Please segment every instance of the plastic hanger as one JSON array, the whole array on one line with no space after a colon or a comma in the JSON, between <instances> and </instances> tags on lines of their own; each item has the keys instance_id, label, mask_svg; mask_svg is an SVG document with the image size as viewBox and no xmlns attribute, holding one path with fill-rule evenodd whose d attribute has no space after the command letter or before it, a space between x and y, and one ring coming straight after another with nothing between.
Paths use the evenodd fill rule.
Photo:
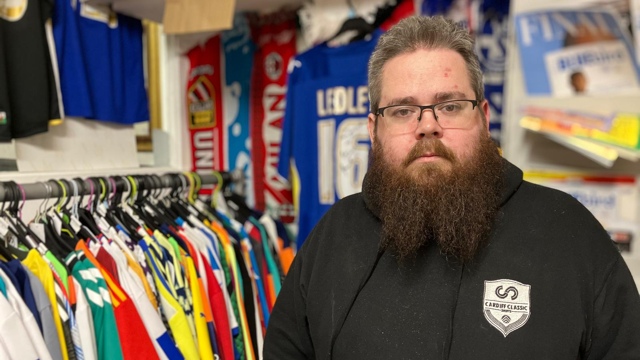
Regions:
<instances>
[{"instance_id":1,"label":"plastic hanger","mask_svg":"<svg viewBox=\"0 0 640 360\"><path fill-rule=\"evenodd\" d=\"M45 199L41 202L36 213L36 217L34 218L33 222L37 223L41 223L42 217L45 213L47 208L50 197L51 197L52 191L50 184L49 184L45 182L39 182L44 188L45 186L46 195ZM43 208L44 206L44 210L43 212Z\"/></svg>"},{"instance_id":2,"label":"plastic hanger","mask_svg":"<svg viewBox=\"0 0 640 360\"><path fill-rule=\"evenodd\" d=\"M374 32L375 28L362 17L354 17L345 21L336 34L327 40L327 44L332 47L336 47L364 39L368 35ZM346 0L351 12L355 13L355 9L350 0Z\"/></svg>"},{"instance_id":3,"label":"plastic hanger","mask_svg":"<svg viewBox=\"0 0 640 360\"><path fill-rule=\"evenodd\" d=\"M93 218L93 212L95 211L94 200L94 193L96 187L93 178L88 178L85 180L89 183L90 191L88 202L86 208L80 208L79 210L80 220L83 226L83 231L81 231L81 235L86 239L93 238L100 233L99 229Z\"/></svg>"},{"instance_id":4,"label":"plastic hanger","mask_svg":"<svg viewBox=\"0 0 640 360\"><path fill-rule=\"evenodd\" d=\"M29 249L36 248L38 244L34 240L38 237L29 237L29 235L36 236L32 233L30 234L29 230L18 216L19 202L19 189L16 183L12 181L2 183L5 188L5 194L9 193L10 202L5 214L6 214L5 219L10 225L9 230L18 240L22 244ZM4 207L4 201L3 203L3 209ZM26 196L24 196L25 200Z\"/></svg>"},{"instance_id":5,"label":"plastic hanger","mask_svg":"<svg viewBox=\"0 0 640 360\"><path fill-rule=\"evenodd\" d=\"M64 222L62 208L67 199L67 189L65 184L62 181L58 180L53 182L59 187L59 191L61 195L57 204L52 207L52 211L48 212L48 217L49 221L46 222L44 230L48 248L59 260L64 258L75 249L75 240L72 244L65 239L63 233L65 233L69 238L74 239L74 235L72 231Z\"/></svg>"}]
</instances>

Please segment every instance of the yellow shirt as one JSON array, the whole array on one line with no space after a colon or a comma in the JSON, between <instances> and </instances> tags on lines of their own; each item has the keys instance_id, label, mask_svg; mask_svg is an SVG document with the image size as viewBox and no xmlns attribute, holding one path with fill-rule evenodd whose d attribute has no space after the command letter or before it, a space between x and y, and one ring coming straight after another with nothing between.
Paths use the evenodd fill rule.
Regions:
<instances>
[{"instance_id":1,"label":"yellow shirt","mask_svg":"<svg viewBox=\"0 0 640 360\"><path fill-rule=\"evenodd\" d=\"M68 360L68 353L61 320L56 298L53 273L48 264L44 260L38 251L34 249L29 251L27 257L21 262L39 278L43 285L46 293L52 305L51 307L56 328L59 337L63 359Z\"/></svg>"},{"instance_id":2,"label":"yellow shirt","mask_svg":"<svg viewBox=\"0 0 640 360\"><path fill-rule=\"evenodd\" d=\"M178 348L186 360L199 360L200 358L196 344L193 337L184 311L168 287L168 283L162 274L158 272L154 264L161 267L161 262L153 256L153 252L144 252L148 262L149 262L160 298L161 308L168 322ZM145 237L145 242L150 246L154 246L153 241L150 237Z\"/></svg>"}]
</instances>

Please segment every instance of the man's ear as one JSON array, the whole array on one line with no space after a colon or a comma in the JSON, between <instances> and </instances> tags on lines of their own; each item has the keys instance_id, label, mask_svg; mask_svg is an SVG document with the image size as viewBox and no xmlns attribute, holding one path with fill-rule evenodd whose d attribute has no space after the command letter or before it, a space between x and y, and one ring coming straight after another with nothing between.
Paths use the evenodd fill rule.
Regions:
<instances>
[{"instance_id":1,"label":"man's ear","mask_svg":"<svg viewBox=\"0 0 640 360\"><path fill-rule=\"evenodd\" d=\"M489 132L490 116L490 110L489 105L487 100L485 98L479 105L480 109L484 115L485 125L488 132Z\"/></svg>"},{"instance_id":2,"label":"man's ear","mask_svg":"<svg viewBox=\"0 0 640 360\"><path fill-rule=\"evenodd\" d=\"M371 112L368 116L368 122L367 127L368 125L368 130L372 147L372 150L375 145L374 143L376 136L375 138L375 134L376 128L375 130L376 124L376 120L377 116L372 113Z\"/></svg>"}]
</instances>

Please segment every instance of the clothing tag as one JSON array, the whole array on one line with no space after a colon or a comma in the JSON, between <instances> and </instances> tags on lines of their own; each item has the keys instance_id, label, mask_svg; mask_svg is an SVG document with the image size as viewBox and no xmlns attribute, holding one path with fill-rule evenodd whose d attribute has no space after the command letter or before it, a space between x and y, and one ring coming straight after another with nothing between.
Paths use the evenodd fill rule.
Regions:
<instances>
[{"instance_id":1,"label":"clothing tag","mask_svg":"<svg viewBox=\"0 0 640 360\"><path fill-rule=\"evenodd\" d=\"M112 239L115 232L115 229L111 226L109 226L103 233L104 235L110 239Z\"/></svg>"},{"instance_id":2,"label":"clothing tag","mask_svg":"<svg viewBox=\"0 0 640 360\"><path fill-rule=\"evenodd\" d=\"M45 225L41 223L30 223L29 226L30 230L40 239L44 242L46 238L45 231Z\"/></svg>"},{"instance_id":3,"label":"clothing tag","mask_svg":"<svg viewBox=\"0 0 640 360\"><path fill-rule=\"evenodd\" d=\"M9 233L9 225L4 218L0 218L0 235L4 237L5 236Z\"/></svg>"},{"instance_id":4,"label":"clothing tag","mask_svg":"<svg viewBox=\"0 0 640 360\"><path fill-rule=\"evenodd\" d=\"M123 206L124 211L128 214L140 225L143 223L141 219L133 210L133 209L128 206L124 207Z\"/></svg>"},{"instance_id":5,"label":"clothing tag","mask_svg":"<svg viewBox=\"0 0 640 360\"><path fill-rule=\"evenodd\" d=\"M46 253L48 250L44 244L43 243L39 243L37 246L37 250L43 255L46 254Z\"/></svg>"},{"instance_id":6,"label":"clothing tag","mask_svg":"<svg viewBox=\"0 0 640 360\"><path fill-rule=\"evenodd\" d=\"M145 237L149 236L149 235L145 230L143 227L139 227L137 230L139 235L144 238Z\"/></svg>"},{"instance_id":7,"label":"clothing tag","mask_svg":"<svg viewBox=\"0 0 640 360\"><path fill-rule=\"evenodd\" d=\"M53 223L56 234L59 235L61 234L62 222L58 216L54 215L52 218Z\"/></svg>"},{"instance_id":8,"label":"clothing tag","mask_svg":"<svg viewBox=\"0 0 640 360\"><path fill-rule=\"evenodd\" d=\"M70 225L76 234L77 233L78 233L82 227L82 225L80 221L76 218L75 217L71 217L70 220Z\"/></svg>"},{"instance_id":9,"label":"clothing tag","mask_svg":"<svg viewBox=\"0 0 640 360\"><path fill-rule=\"evenodd\" d=\"M217 195L216 204L216 209L224 214L228 214L229 213L229 209L227 205L227 203L222 193L218 193Z\"/></svg>"},{"instance_id":10,"label":"clothing tag","mask_svg":"<svg viewBox=\"0 0 640 360\"><path fill-rule=\"evenodd\" d=\"M101 217L94 217L96 221L96 223L103 233L106 229L110 228L109 227L109 224Z\"/></svg>"},{"instance_id":11,"label":"clothing tag","mask_svg":"<svg viewBox=\"0 0 640 360\"><path fill-rule=\"evenodd\" d=\"M198 200L196 200L194 204L195 207L201 212L205 213L209 212L206 208L206 206L202 201Z\"/></svg>"},{"instance_id":12,"label":"clothing tag","mask_svg":"<svg viewBox=\"0 0 640 360\"><path fill-rule=\"evenodd\" d=\"M107 208L104 203L100 203L97 208L97 211L99 215L103 217L106 216L107 210Z\"/></svg>"},{"instance_id":13,"label":"clothing tag","mask_svg":"<svg viewBox=\"0 0 640 360\"><path fill-rule=\"evenodd\" d=\"M156 216L156 213L150 206L146 205L144 207L145 211L146 211L150 214L154 216Z\"/></svg>"},{"instance_id":14,"label":"clothing tag","mask_svg":"<svg viewBox=\"0 0 640 360\"><path fill-rule=\"evenodd\" d=\"M12 235L9 238L9 242L10 246L15 248L19 248L19 243L17 237L16 237Z\"/></svg>"},{"instance_id":15,"label":"clothing tag","mask_svg":"<svg viewBox=\"0 0 640 360\"><path fill-rule=\"evenodd\" d=\"M228 204L230 208L237 212L239 209L238 205L232 202Z\"/></svg>"}]
</instances>

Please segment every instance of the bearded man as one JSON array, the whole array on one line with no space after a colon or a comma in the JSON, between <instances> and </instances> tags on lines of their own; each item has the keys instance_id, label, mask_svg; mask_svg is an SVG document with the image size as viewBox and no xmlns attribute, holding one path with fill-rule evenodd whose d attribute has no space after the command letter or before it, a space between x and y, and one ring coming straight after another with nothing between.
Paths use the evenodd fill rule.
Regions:
<instances>
[{"instance_id":1,"label":"bearded man","mask_svg":"<svg viewBox=\"0 0 640 360\"><path fill-rule=\"evenodd\" d=\"M640 298L630 272L605 231L590 213L569 195L523 181L522 171L502 158L488 133L489 107L484 97L481 71L469 32L442 18L412 17L402 21L381 37L369 63L370 114L368 124L372 145L372 161L361 192L337 202L317 225L297 255L269 320L264 347L264 359L568 359L640 359Z\"/></svg>"}]
</instances>

